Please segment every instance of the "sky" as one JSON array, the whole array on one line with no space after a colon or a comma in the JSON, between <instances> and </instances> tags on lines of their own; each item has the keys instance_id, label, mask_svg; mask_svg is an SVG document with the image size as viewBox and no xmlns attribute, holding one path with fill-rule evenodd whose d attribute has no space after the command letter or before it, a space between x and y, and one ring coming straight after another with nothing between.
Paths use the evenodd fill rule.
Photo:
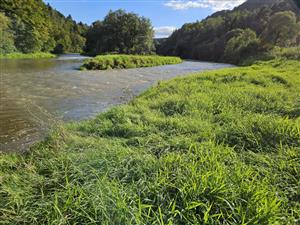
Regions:
<instances>
[{"instance_id":1,"label":"sky","mask_svg":"<svg viewBox=\"0 0 300 225\"><path fill-rule=\"evenodd\" d=\"M83 22L89 25L96 20L102 20L109 11L110 10L124 9L128 12L133 12L150 19L154 28L155 33L155 37L167 37L176 29L181 27L184 23L200 21L218 10L231 9L245 2L247 0L44 0L44 2L49 3L54 8L62 13L66 16L71 15L74 20Z\"/></svg>"}]
</instances>

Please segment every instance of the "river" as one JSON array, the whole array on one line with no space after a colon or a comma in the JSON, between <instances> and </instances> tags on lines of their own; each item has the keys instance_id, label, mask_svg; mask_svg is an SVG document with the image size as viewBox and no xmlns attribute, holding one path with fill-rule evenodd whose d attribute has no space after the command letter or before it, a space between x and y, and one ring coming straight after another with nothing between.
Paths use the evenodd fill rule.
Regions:
<instances>
[{"instance_id":1,"label":"river","mask_svg":"<svg viewBox=\"0 0 300 225\"><path fill-rule=\"evenodd\" d=\"M74 54L63 55L54 59L14 60L0 60L0 152L15 151L21 151L25 150L33 143L42 139L52 125L64 121L80 120L94 117L98 113L103 111L114 105L125 103L158 81L172 78L178 76L200 71L232 67L231 65L225 64L204 62L186 61L180 64L154 67L123 70L95 71L79 71L78 69L85 57Z\"/></svg>"}]
</instances>

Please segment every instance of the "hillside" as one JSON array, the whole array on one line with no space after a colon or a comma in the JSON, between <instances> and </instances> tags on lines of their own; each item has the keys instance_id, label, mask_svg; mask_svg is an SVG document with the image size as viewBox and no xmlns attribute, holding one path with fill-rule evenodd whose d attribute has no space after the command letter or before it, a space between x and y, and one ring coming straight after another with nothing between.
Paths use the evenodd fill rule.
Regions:
<instances>
[{"instance_id":1,"label":"hillside","mask_svg":"<svg viewBox=\"0 0 300 225\"><path fill-rule=\"evenodd\" d=\"M234 9L233 11L242 10L256 10L257 8L264 7L269 7L276 11L278 11L280 7L281 9L280 8L281 11L290 10L295 12L295 14L299 10L296 4L297 0L247 0L247 1Z\"/></svg>"},{"instance_id":2,"label":"hillside","mask_svg":"<svg viewBox=\"0 0 300 225\"><path fill-rule=\"evenodd\" d=\"M265 0L261 1L257 0L249 0L243 4L230 11L228 10L217 12L200 22L186 24L172 34L158 49L158 54L169 55L175 55L185 58L202 60L219 61L237 63L243 59L259 54L260 56L275 46L284 47L294 46L300 44L300 12L294 0Z\"/></svg>"},{"instance_id":3,"label":"hillside","mask_svg":"<svg viewBox=\"0 0 300 225\"><path fill-rule=\"evenodd\" d=\"M72 18L71 16L66 17L51 7L49 4L47 5L41 0L2 0L0 3L0 33L1 35L0 54L3 54L17 51L18 52L29 53L42 51L47 52L61 53L66 52L81 52L85 42L84 34L87 30L87 26L81 23L77 24Z\"/></svg>"}]
</instances>

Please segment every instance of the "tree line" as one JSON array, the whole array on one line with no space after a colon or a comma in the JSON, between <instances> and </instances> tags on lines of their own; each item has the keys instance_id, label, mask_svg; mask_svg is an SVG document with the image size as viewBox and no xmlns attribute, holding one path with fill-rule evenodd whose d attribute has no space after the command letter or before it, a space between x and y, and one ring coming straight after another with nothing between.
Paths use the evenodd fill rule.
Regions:
<instances>
[{"instance_id":1,"label":"tree line","mask_svg":"<svg viewBox=\"0 0 300 225\"><path fill-rule=\"evenodd\" d=\"M124 10L110 11L102 21L96 21L90 26L80 23L76 23L71 16L66 17L41 0L1 0L0 5L0 54L15 52L31 53L40 51L57 53L72 52L83 52L89 55L110 54L114 53L125 54L150 54L157 53L163 55L172 55L184 58L211 61L219 61L237 63L244 59L263 55L275 46L288 47L300 44L300 13L297 4L300 0L277 0L267 1L249 0L240 6L231 11L226 10L218 12L199 22L185 24L168 38L160 40L154 40L154 31L150 20L133 13L128 13Z\"/></svg>"},{"instance_id":2,"label":"tree line","mask_svg":"<svg viewBox=\"0 0 300 225\"><path fill-rule=\"evenodd\" d=\"M96 21L90 26L80 23L76 23L71 16L66 17L41 0L2 0L0 3L0 54L4 54L14 52L30 53L39 52L65 53L66 52L84 52L89 55L95 55L109 53L138 54L150 54L155 52L153 41L154 31L150 20L133 13L128 13L123 10L110 11L103 21Z\"/></svg>"},{"instance_id":3,"label":"tree line","mask_svg":"<svg viewBox=\"0 0 300 225\"><path fill-rule=\"evenodd\" d=\"M88 28L88 26L82 23L76 23L71 16L66 17L59 12L53 9L49 4L47 5L41 0L1 0L0 5L0 54L4 54L14 52L30 53L42 51L45 52L61 53L66 52L81 52L85 44L85 34Z\"/></svg>"},{"instance_id":4,"label":"tree line","mask_svg":"<svg viewBox=\"0 0 300 225\"><path fill-rule=\"evenodd\" d=\"M284 0L265 1L259 4L256 0L248 0L247 2L231 11L220 11L200 22L190 23L184 25L159 45L158 53L165 55L175 55L184 58L214 61L221 61L234 63L238 63L242 60L251 57L258 57L267 52L275 46L286 47L297 45L300 43L300 27L299 18L300 16L299 9L293 0Z\"/></svg>"}]
</instances>

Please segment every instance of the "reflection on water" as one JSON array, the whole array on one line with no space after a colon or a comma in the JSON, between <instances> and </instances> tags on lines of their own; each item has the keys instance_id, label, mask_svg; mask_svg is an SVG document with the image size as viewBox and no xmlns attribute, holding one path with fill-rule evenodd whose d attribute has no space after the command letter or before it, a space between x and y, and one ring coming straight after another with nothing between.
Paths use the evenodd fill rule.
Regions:
<instances>
[{"instance_id":1,"label":"reflection on water","mask_svg":"<svg viewBox=\"0 0 300 225\"><path fill-rule=\"evenodd\" d=\"M124 70L96 71L79 71L78 69L84 57L72 54L61 56L55 59L29 60L0 60L0 88L0 151L18 151L26 149L27 145L41 139L45 134L48 127L57 121L64 120L74 120L83 119L91 117L113 105L119 104L128 101L131 97L136 95L147 88L158 80L167 79L180 75L198 71L230 67L230 65L214 63L187 61L181 64L148 68L144 68Z\"/></svg>"}]
</instances>

